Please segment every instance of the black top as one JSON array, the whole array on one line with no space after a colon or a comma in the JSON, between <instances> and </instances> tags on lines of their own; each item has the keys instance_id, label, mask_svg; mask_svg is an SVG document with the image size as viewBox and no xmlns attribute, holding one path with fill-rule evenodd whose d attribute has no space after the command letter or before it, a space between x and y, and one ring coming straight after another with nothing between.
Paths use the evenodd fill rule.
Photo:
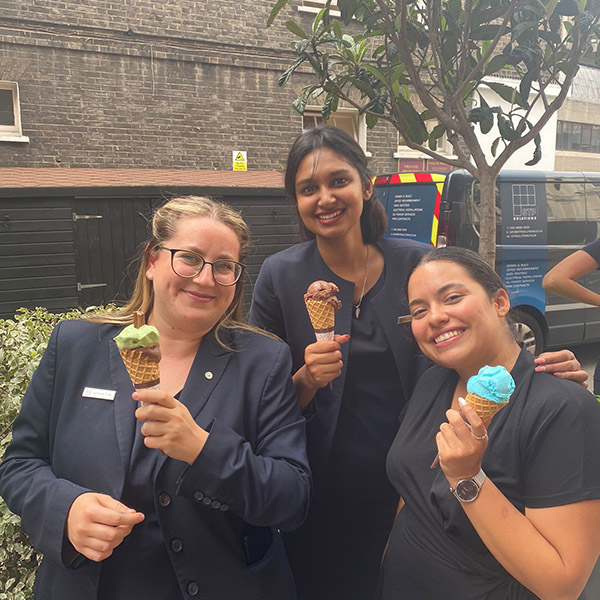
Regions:
<instances>
[{"instance_id":1,"label":"black top","mask_svg":"<svg viewBox=\"0 0 600 600\"><path fill-rule=\"evenodd\" d=\"M304 350L316 339L302 298L309 284L318 279L334 282L338 287L342 305L335 318L336 334L350 333L351 339L341 346L343 365L341 376L319 390L306 411L308 451L314 478L314 488L310 513L302 528L285 536L286 549L292 566L300 600L371 600L384 545L395 513L397 495L385 481L384 456L393 439L398 415L425 365L406 324L398 324L398 318L409 314L404 289L407 272L429 247L409 240L383 239L376 242L385 259L385 274L364 298L359 319L354 318L353 301L354 283L340 278L325 264L314 241L297 245L265 259L254 289L251 322L279 335L291 348L295 371L304 364Z\"/></svg>"},{"instance_id":2,"label":"black top","mask_svg":"<svg viewBox=\"0 0 600 600\"><path fill-rule=\"evenodd\" d=\"M384 565L382 599L389 600L424 598L450 600L454 599L523 600L536 597L506 572L486 548L455 498L441 469L429 469L436 452L435 436L449 406L457 381L456 372L435 365L423 375L408 406L405 417L388 456L387 467L389 477L406 502L395 523ZM512 372L516 387L509 404L496 415L489 427L489 444L481 464L487 475L517 509L551 507L600 498L600 406L591 394L578 385L543 373L535 373L532 356L523 350Z\"/></svg>"},{"instance_id":3,"label":"black top","mask_svg":"<svg viewBox=\"0 0 600 600\"><path fill-rule=\"evenodd\" d=\"M600 266L600 239L598 239L585 246L582 250L589 254Z\"/></svg>"},{"instance_id":4,"label":"black top","mask_svg":"<svg viewBox=\"0 0 600 600\"><path fill-rule=\"evenodd\" d=\"M98 594L98 600L129 600L136 597L143 581L153 589L153 600L183 600L175 573L172 567L154 503L153 479L160 454L158 450L146 448L141 430L142 423L135 421L135 436L128 473L125 483L121 500L127 506L134 508L145 515L145 520L133 527L131 532L114 550L113 554L102 562ZM162 492L165 498L167 492L173 496L177 491L173 488ZM137 404L125 398L131 405L131 409L135 411Z\"/></svg>"},{"instance_id":5,"label":"black top","mask_svg":"<svg viewBox=\"0 0 600 600\"><path fill-rule=\"evenodd\" d=\"M400 381L387 339L379 326L371 301L383 287L385 271L377 283L365 296L361 304L360 319L353 318L351 333L352 343L349 354L344 397L341 406L323 493L330 499L321 525L322 541L314 557L309 560L317 582L328 579L337 583L336 589L320 591L329 598L343 598L347 600L371 598L378 576L381 558L394 517L398 501L398 494L390 484L385 471L385 460L398 428L398 415L405 404Z\"/></svg>"}]
</instances>

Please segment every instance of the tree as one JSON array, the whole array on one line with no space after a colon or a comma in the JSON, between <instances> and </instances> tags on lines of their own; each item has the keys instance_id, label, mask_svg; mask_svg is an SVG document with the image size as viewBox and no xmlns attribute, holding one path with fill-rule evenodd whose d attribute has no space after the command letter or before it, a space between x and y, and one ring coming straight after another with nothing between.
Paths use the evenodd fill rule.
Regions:
<instances>
[{"instance_id":1,"label":"tree","mask_svg":"<svg viewBox=\"0 0 600 600\"><path fill-rule=\"evenodd\" d=\"M496 232L495 203L496 179L501 168L515 151L533 141L535 149L528 165L535 165L541 158L541 130L563 103L582 57L599 37L600 0L337 0L341 19L331 16L331 0L327 0L325 7L315 16L311 31L304 31L297 22L288 21L285 26L299 39L291 44L297 57L278 81L282 86L302 67L308 65L315 79L292 104L302 114L309 99L322 98L322 115L326 120L342 99L366 115L367 127L374 127L379 119L387 120L398 130L407 145L454 167L467 169L479 182L481 199L480 254L489 264L494 265ZM489 78L503 69L510 69L519 79L515 88ZM497 132L488 159L475 130L477 126L482 133ZM437 153L437 143L445 133L454 150L455 159ZM289 0L277 0L267 22L270 26ZM595 55L596 64L600 64L599 47ZM548 89L559 90L554 99Z\"/></svg>"}]
</instances>

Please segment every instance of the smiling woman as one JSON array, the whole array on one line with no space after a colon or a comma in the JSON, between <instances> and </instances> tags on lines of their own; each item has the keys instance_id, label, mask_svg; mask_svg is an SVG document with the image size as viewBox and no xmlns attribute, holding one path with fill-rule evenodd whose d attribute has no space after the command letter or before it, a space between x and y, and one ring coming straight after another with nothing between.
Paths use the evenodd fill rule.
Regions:
<instances>
[{"instance_id":1,"label":"smiling woman","mask_svg":"<svg viewBox=\"0 0 600 600\"><path fill-rule=\"evenodd\" d=\"M280 341L242 322L243 264L249 249L249 232L240 215L226 205L201 197L175 198L156 210L152 223L152 233L144 249L133 298L119 311L87 321L64 322L53 331L46 353L32 379L13 429L13 438L0 467L0 490L10 508L22 517L22 527L44 558L36 579L36 596L44 599L125 600L142 597L166 600L202 595L206 598L295 598L293 578L284 553L280 531L297 528L306 514L310 492L304 425L294 396L289 348ZM142 313L147 323L159 330L160 389L134 389L114 340L136 311Z\"/></svg>"},{"instance_id":2,"label":"smiling woman","mask_svg":"<svg viewBox=\"0 0 600 600\"><path fill-rule=\"evenodd\" d=\"M428 253L409 276L408 291L413 333L422 352L437 364L423 375L412 397L387 460L387 473L402 498L383 565L382 600L401 597L439 600L451 598L524 599L579 598L600 551L600 442L597 432L600 427L600 404L580 386L534 370L533 357L518 346L505 319L511 305L501 280L478 255L460 248L441 248ZM487 425L469 405L459 406L467 391L467 381L486 365L510 370L516 386L506 406ZM440 468L429 468L437 450Z\"/></svg>"}]
</instances>

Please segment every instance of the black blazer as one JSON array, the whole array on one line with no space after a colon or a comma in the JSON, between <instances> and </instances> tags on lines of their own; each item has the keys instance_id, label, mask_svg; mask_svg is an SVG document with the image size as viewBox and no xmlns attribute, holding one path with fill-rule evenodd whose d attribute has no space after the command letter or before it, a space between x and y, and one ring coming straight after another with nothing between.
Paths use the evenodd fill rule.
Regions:
<instances>
[{"instance_id":1,"label":"black blazer","mask_svg":"<svg viewBox=\"0 0 600 600\"><path fill-rule=\"evenodd\" d=\"M274 333L288 343L292 353L294 373L304 364L304 352L307 345L315 342L315 336L305 305L303 297L310 283L320 279L335 283L341 289L338 295L343 307L336 313L335 329L338 334L351 333L354 283L341 278L331 271L320 255L315 240L298 244L267 258L264 262L255 285L250 320L254 324ZM419 376L429 363L422 357L407 324L398 324L398 317L408 314L405 286L408 273L422 255L432 248L427 245L409 240L384 238L376 242L385 258L385 283L380 292L371 300L382 328L386 335L400 376L404 396L408 401ZM315 483L315 494L317 502L321 480L327 468L343 395L349 351L352 339L341 347L344 365L341 376L333 381L332 390L327 386L319 390L306 412L309 459Z\"/></svg>"},{"instance_id":2,"label":"black blazer","mask_svg":"<svg viewBox=\"0 0 600 600\"><path fill-rule=\"evenodd\" d=\"M300 415L290 377L291 362L286 345L260 334L239 330L231 338L238 351L228 352L218 345L211 334L204 337L180 397L200 426L210 431L208 442L192 466L161 456L154 475L155 507L168 550L173 537L181 539L185 551L170 556L183 594L212 600L294 598L293 581L282 547L278 529L298 528L306 514L310 493L310 479L305 448L305 423ZM135 422L132 384L113 340L120 327L81 321L66 321L57 326L23 401L22 409L14 424L13 438L0 467L0 491L11 510L22 516L22 528L44 557L36 581L36 598L95 600L101 566L80 556L75 568L63 565L61 555L66 518L74 498L87 491L101 492L120 500L134 440ZM115 391L113 400L92 398L84 387ZM167 507L158 498L166 490L171 496ZM141 584L140 597L152 597L152 591ZM271 543L265 545L265 531Z\"/></svg>"}]
</instances>

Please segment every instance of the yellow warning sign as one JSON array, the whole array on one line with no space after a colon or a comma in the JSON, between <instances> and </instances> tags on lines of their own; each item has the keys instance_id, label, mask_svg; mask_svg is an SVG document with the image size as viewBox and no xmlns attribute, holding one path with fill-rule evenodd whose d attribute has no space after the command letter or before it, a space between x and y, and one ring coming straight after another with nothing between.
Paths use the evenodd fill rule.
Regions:
<instances>
[{"instance_id":1,"label":"yellow warning sign","mask_svg":"<svg viewBox=\"0 0 600 600\"><path fill-rule=\"evenodd\" d=\"M247 171L247 151L232 151L233 161L233 171Z\"/></svg>"}]
</instances>

